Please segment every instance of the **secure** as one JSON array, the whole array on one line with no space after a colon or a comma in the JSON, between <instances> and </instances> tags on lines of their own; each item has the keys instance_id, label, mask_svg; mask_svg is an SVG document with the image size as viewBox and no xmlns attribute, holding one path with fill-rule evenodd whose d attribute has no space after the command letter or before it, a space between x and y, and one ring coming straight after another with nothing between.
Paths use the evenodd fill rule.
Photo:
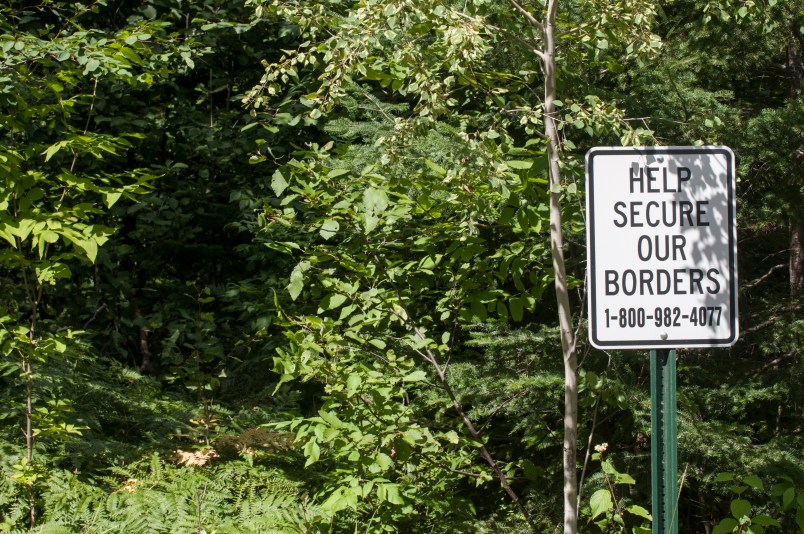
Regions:
<instances>
[{"instance_id":1,"label":"secure","mask_svg":"<svg viewBox=\"0 0 804 534\"><path fill-rule=\"evenodd\" d=\"M657 227L662 226L666 227L685 226L710 226L706 219L709 201L674 201L650 201L646 203L641 201L633 201L628 203L621 201L614 203L614 211L617 215L612 222L619 228L628 227Z\"/></svg>"}]
</instances>

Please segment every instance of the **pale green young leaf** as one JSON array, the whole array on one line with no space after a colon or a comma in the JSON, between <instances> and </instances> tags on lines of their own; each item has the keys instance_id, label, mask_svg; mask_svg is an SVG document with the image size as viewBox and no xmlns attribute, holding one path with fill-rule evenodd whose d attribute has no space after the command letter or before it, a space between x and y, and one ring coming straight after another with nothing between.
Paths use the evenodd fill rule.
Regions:
<instances>
[{"instance_id":1,"label":"pale green young leaf","mask_svg":"<svg viewBox=\"0 0 804 534\"><path fill-rule=\"evenodd\" d=\"M339 221L332 219L327 219L322 225L319 232L322 238L328 240L335 236L340 227Z\"/></svg>"},{"instance_id":2,"label":"pale green young leaf","mask_svg":"<svg viewBox=\"0 0 804 534\"><path fill-rule=\"evenodd\" d=\"M427 374L422 370L417 370L410 373L403 377L403 382L418 382L426 380Z\"/></svg>"},{"instance_id":3,"label":"pale green young leaf","mask_svg":"<svg viewBox=\"0 0 804 534\"><path fill-rule=\"evenodd\" d=\"M512 169L519 170L525 170L530 169L533 165L533 161L515 160L510 160L505 162L506 166Z\"/></svg>"},{"instance_id":4,"label":"pale green young leaf","mask_svg":"<svg viewBox=\"0 0 804 534\"><path fill-rule=\"evenodd\" d=\"M385 341L384 341L380 339L371 339L367 342L371 345L381 350L385 349L387 345L386 345Z\"/></svg>"},{"instance_id":5,"label":"pale green young leaf","mask_svg":"<svg viewBox=\"0 0 804 534\"><path fill-rule=\"evenodd\" d=\"M9 225L10 231L19 237L22 242L27 238L37 225L37 221L33 219L22 219L18 221L16 229Z\"/></svg>"},{"instance_id":6,"label":"pale green young leaf","mask_svg":"<svg viewBox=\"0 0 804 534\"><path fill-rule=\"evenodd\" d=\"M386 501L392 504L403 505L405 502L400 493L399 488L399 484L383 483L377 485L377 495L380 500Z\"/></svg>"},{"instance_id":7,"label":"pale green young leaf","mask_svg":"<svg viewBox=\"0 0 804 534\"><path fill-rule=\"evenodd\" d=\"M316 462L320 459L320 447L315 440L311 440L306 443L303 450L307 459L305 466L306 467Z\"/></svg>"},{"instance_id":8,"label":"pale green young leaf","mask_svg":"<svg viewBox=\"0 0 804 534\"><path fill-rule=\"evenodd\" d=\"M626 473L616 473L614 476L616 484L636 484L635 478Z\"/></svg>"},{"instance_id":9,"label":"pale green young leaf","mask_svg":"<svg viewBox=\"0 0 804 534\"><path fill-rule=\"evenodd\" d=\"M277 169L272 176L271 186L273 191L276 196L281 196L282 194L289 185L282 173Z\"/></svg>"},{"instance_id":10,"label":"pale green young leaf","mask_svg":"<svg viewBox=\"0 0 804 534\"><path fill-rule=\"evenodd\" d=\"M362 375L355 373L348 375L346 384L347 388L346 389L347 397L351 397L355 394L362 383Z\"/></svg>"},{"instance_id":11,"label":"pale green young leaf","mask_svg":"<svg viewBox=\"0 0 804 534\"><path fill-rule=\"evenodd\" d=\"M358 500L358 495L355 493L354 488L338 488L321 504L321 508L326 511L333 513L336 513L347 508L356 508Z\"/></svg>"},{"instance_id":12,"label":"pale green young leaf","mask_svg":"<svg viewBox=\"0 0 804 534\"><path fill-rule=\"evenodd\" d=\"M296 265L291 273L289 283L287 287L291 297L291 299L295 301L302 292L304 285L304 273L309 267L309 262L301 262Z\"/></svg>"},{"instance_id":13,"label":"pale green young leaf","mask_svg":"<svg viewBox=\"0 0 804 534\"><path fill-rule=\"evenodd\" d=\"M323 300L321 305L324 310L331 310L335 309L339 307L347 300L347 296L345 295L335 293L326 296Z\"/></svg>"},{"instance_id":14,"label":"pale green young leaf","mask_svg":"<svg viewBox=\"0 0 804 534\"><path fill-rule=\"evenodd\" d=\"M391 457L384 453L380 451L375 457L375 463L380 467L381 471L386 471L393 465L393 461Z\"/></svg>"},{"instance_id":15,"label":"pale green young leaf","mask_svg":"<svg viewBox=\"0 0 804 534\"><path fill-rule=\"evenodd\" d=\"M104 192L103 195L104 202L107 208L111 208L122 196L122 192L116 191L110 192Z\"/></svg>"},{"instance_id":16,"label":"pale green young leaf","mask_svg":"<svg viewBox=\"0 0 804 534\"><path fill-rule=\"evenodd\" d=\"M652 521L652 517L650 513L644 508L638 505L630 505L624 509L631 514L641 517L650 521Z\"/></svg>"},{"instance_id":17,"label":"pale green young leaf","mask_svg":"<svg viewBox=\"0 0 804 534\"><path fill-rule=\"evenodd\" d=\"M610 492L606 489L601 489L594 492L590 498L591 519L593 519L611 509L613 505Z\"/></svg>"}]
</instances>

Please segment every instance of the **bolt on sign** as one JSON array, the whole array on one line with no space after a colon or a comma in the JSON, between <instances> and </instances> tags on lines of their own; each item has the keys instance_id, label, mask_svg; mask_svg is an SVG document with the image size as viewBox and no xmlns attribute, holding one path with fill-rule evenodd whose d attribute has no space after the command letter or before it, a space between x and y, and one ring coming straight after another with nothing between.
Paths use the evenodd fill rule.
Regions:
<instances>
[{"instance_id":1,"label":"bolt on sign","mask_svg":"<svg viewBox=\"0 0 804 534\"><path fill-rule=\"evenodd\" d=\"M586 188L590 342L597 348L671 348L733 345L738 336L735 210L735 158L730 148L719 146L694 147L595 147L586 154Z\"/></svg>"}]
</instances>

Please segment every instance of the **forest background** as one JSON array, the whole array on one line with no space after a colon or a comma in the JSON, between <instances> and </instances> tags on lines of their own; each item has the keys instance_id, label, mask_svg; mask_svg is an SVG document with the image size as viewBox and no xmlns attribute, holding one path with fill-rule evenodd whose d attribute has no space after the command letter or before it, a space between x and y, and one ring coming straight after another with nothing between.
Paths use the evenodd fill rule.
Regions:
<instances>
[{"instance_id":1,"label":"forest background","mask_svg":"<svg viewBox=\"0 0 804 534\"><path fill-rule=\"evenodd\" d=\"M591 146L725 144L737 154L741 339L731 348L678 351L679 527L680 532L804 532L802 373L804 264L803 7L798 0L580 0L548 2L470 0L250 1L10 2L0 8L0 532L559 532L564 528L565 370L551 247L551 206L561 206L566 275L577 364L577 453L570 468L578 489L578 529L583 532L650 532L650 362L645 351L599 351L586 344L583 155ZM555 100L545 101L547 28L555 30Z\"/></svg>"}]
</instances>

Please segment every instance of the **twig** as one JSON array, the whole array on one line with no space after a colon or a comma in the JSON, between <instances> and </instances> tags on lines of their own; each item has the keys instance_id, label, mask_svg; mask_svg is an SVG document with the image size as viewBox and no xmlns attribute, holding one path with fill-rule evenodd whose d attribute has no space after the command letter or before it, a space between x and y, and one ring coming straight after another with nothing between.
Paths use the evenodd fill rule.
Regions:
<instances>
[{"instance_id":1,"label":"twig","mask_svg":"<svg viewBox=\"0 0 804 534\"><path fill-rule=\"evenodd\" d=\"M767 363L754 374L755 377L759 375L771 367L775 367L776 366L783 361L791 358L797 354L797 350L798 349L794 348L786 354L771 361Z\"/></svg>"},{"instance_id":2,"label":"twig","mask_svg":"<svg viewBox=\"0 0 804 534\"><path fill-rule=\"evenodd\" d=\"M596 421L600 399L600 395L598 395L595 404L593 413L592 424L588 438L584 462L578 484L577 509L579 512L583 484L589 461L593 438L596 426Z\"/></svg>"},{"instance_id":3,"label":"twig","mask_svg":"<svg viewBox=\"0 0 804 534\"><path fill-rule=\"evenodd\" d=\"M743 335L755 332L773 324L779 321L780 317L778 314L765 321L743 331ZM804 306L800 305L794 305L786 307L780 310L780 312L785 313L793 312L801 310Z\"/></svg>"},{"instance_id":4,"label":"twig","mask_svg":"<svg viewBox=\"0 0 804 534\"><path fill-rule=\"evenodd\" d=\"M675 521L677 516L678 506L680 500L680 496L684 486L689 466L689 464L685 464L685 469L682 475L674 508L670 524L668 527L668 531L673 531L673 525Z\"/></svg>"},{"instance_id":5,"label":"twig","mask_svg":"<svg viewBox=\"0 0 804 534\"><path fill-rule=\"evenodd\" d=\"M770 269L763 275L757 279L751 282L744 284L741 289L750 289L758 285L763 282L768 278L776 271L783 268L787 267L787 263L783 263L774 266Z\"/></svg>"},{"instance_id":6,"label":"twig","mask_svg":"<svg viewBox=\"0 0 804 534\"><path fill-rule=\"evenodd\" d=\"M92 315L86 322L83 327L84 330L95 320L99 313L103 311L108 309L108 307L106 303L101 303L101 305L97 307L96 308Z\"/></svg>"}]
</instances>

